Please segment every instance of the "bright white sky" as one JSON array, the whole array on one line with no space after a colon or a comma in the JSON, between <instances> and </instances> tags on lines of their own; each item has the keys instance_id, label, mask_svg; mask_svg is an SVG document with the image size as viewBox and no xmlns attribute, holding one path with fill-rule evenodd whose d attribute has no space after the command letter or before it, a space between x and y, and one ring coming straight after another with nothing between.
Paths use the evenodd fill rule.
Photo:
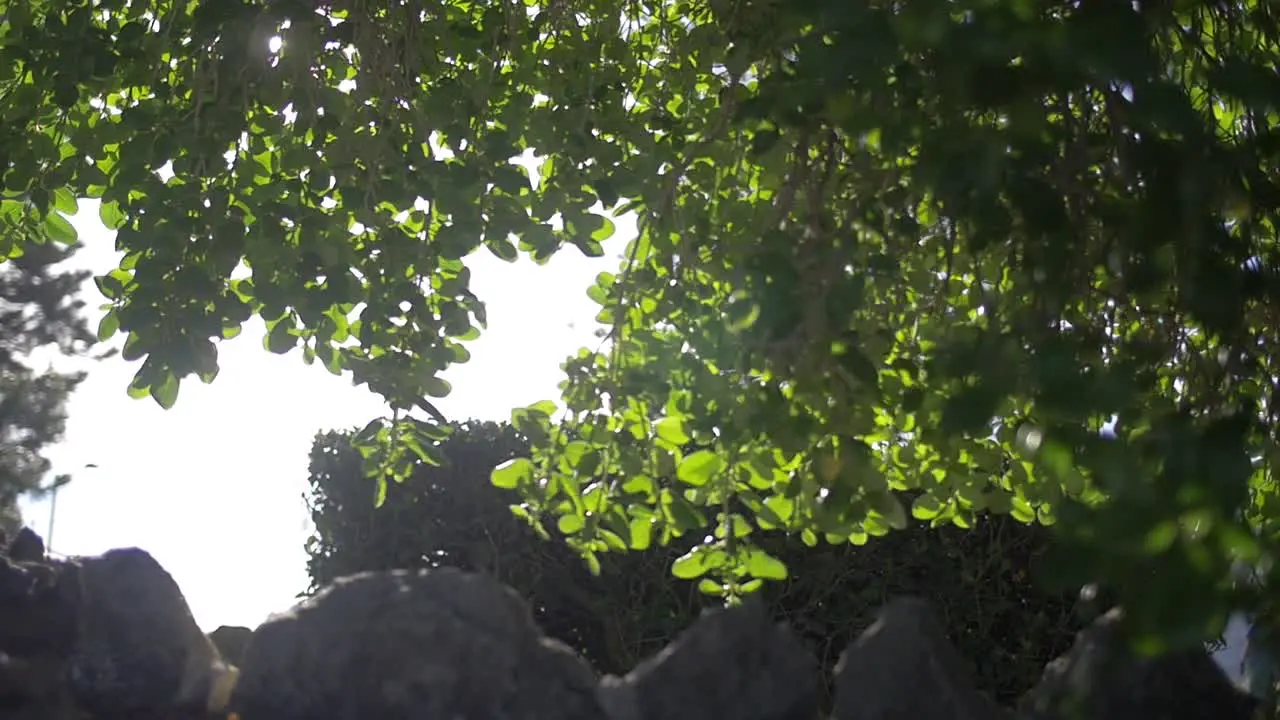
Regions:
<instances>
[{"instance_id":1,"label":"bright white sky","mask_svg":"<svg viewBox=\"0 0 1280 720\"><path fill-rule=\"evenodd\" d=\"M263 325L255 319L238 338L220 343L220 376L208 387L192 377L184 382L176 406L165 412L150 398L131 400L125 390L138 365L116 357L88 365L89 377L71 399L66 440L48 452L57 472L74 473L74 481L58 493L51 548L62 554L90 554L125 545L146 548L174 575L206 632L225 624L256 626L270 613L288 609L308 584L304 543L311 530L304 499L311 442L315 432L359 426L386 412L377 397L316 365L306 367L299 352L277 357L262 348ZM635 234L633 218L617 219L618 231L605 258L589 259L569 245L542 268L525 259L508 265L483 249L467 260L473 271L472 290L487 303L489 330L469 345L473 359L446 372L454 393L435 404L451 419L507 420L511 408L558 397L559 364L583 345L595 346L595 306L585 292L600 270L616 270L621 244ZM99 222L97 202L83 202L73 222L85 246L71 262L100 274L117 265L113 234ZM49 531L50 504L44 500L23 503L24 518L43 535ZM82 294L90 307L91 328L96 328L103 299L91 280Z\"/></svg>"}]
</instances>

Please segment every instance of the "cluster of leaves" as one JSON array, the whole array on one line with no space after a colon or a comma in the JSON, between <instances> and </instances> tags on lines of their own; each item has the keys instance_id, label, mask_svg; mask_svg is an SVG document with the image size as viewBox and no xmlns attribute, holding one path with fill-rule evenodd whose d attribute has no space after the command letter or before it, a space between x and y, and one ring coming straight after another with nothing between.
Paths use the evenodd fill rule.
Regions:
<instances>
[{"instance_id":1,"label":"cluster of leaves","mask_svg":"<svg viewBox=\"0 0 1280 720\"><path fill-rule=\"evenodd\" d=\"M715 531L676 567L733 597L785 571L753 536L781 528L805 540L861 543L917 519L969 527L983 510L1060 526L1077 568L1059 580L1108 579L1146 629L1213 634L1226 618L1231 561L1256 561L1275 544L1274 444L1276 271L1278 11L1267 1L936 0L591 0L367 3L356 0L43 0L6 5L0 23L0 213L15 230L0 240L6 252L73 234L63 217L77 197L97 197L125 259L98 284L113 304L99 334L127 333L124 356L143 361L129 391L172 405L182 378L216 376L216 340L234 336L253 313L268 323L267 349L302 353L388 397L397 414L361 435L366 467L381 483L406 477L417 460L438 461L442 428L429 400L450 390L440 377L486 320L462 259L482 245L499 257L546 259L567 243L596 256L614 225L592 207L636 213L640 224L619 273L603 273L589 292L612 331L605 346L568 360L562 402L517 411L512 421L535 445L493 476L526 498L519 510L538 527L551 518L594 567L602 554ZM511 164L532 152L540 159L536 174Z\"/></svg>"},{"instance_id":2,"label":"cluster of leaves","mask_svg":"<svg viewBox=\"0 0 1280 720\"><path fill-rule=\"evenodd\" d=\"M494 574L529 600L544 631L584 653L600 672L621 674L660 650L716 601L689 581L671 581L670 566L697 541L689 537L670 545L602 557L603 572L593 577L561 536L542 542L531 527L508 511L515 496L486 482L492 466L529 451L527 442L508 425L462 422L439 447L445 462L440 468L421 462L402 484L392 484L382 505L375 509L369 501L371 487L362 470L363 459L350 443L354 433L331 432L318 435L312 447L309 501L316 530L308 545L312 592L349 573L378 569L450 566ZM949 634L974 665L980 685L1011 703L1038 679L1046 661L1064 650L1078 624L1071 595L1042 592L1029 572L1046 548L1047 530L1003 517L984 517L971 532L956 528L932 529L920 522L860 549L843 543L809 548L775 532L762 535L759 542L797 571L788 580L769 584L760 592L771 611L805 638L829 671L887 597L908 594L929 597L942 611Z\"/></svg>"}]
</instances>

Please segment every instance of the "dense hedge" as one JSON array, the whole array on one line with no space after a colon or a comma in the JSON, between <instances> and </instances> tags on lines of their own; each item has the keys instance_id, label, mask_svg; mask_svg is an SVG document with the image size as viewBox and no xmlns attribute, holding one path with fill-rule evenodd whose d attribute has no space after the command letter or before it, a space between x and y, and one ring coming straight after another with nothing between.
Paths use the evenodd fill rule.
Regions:
<instances>
[{"instance_id":1,"label":"dense hedge","mask_svg":"<svg viewBox=\"0 0 1280 720\"><path fill-rule=\"evenodd\" d=\"M492 466L525 450L525 441L510 426L475 422L461 424L441 446L448 464L440 469L422 465L405 483L390 486L383 506L373 507L374 484L361 473L361 456L350 447L348 432L318 434L312 449L309 499L316 530L308 545L312 589L343 575L361 570L448 565L493 573L531 600L546 632L580 649L602 672L622 672L664 645L703 609L719 600L699 593L694 583L671 578L670 564L696 540L686 536L665 547L602 557L602 574L593 577L577 554L554 536L546 542L508 509L515 496L488 483ZM1031 685L1048 659L1064 649L1077 625L1071 596L1038 590L1028 571L1045 546L1046 530L991 516L968 531L914 525L859 547L848 545L807 547L778 536L763 536L765 547L791 568L788 581L766 584L762 592L776 615L791 622L829 666L887 596L918 593L940 606L953 638L974 665L981 685L1007 702Z\"/></svg>"}]
</instances>

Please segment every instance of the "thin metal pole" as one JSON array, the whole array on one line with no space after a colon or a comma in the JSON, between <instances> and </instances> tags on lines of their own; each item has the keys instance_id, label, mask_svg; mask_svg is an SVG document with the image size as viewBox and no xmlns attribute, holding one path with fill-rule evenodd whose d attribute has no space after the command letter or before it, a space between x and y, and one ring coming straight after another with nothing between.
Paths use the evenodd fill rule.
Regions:
<instances>
[{"instance_id":1,"label":"thin metal pole","mask_svg":"<svg viewBox=\"0 0 1280 720\"><path fill-rule=\"evenodd\" d=\"M51 491L48 527L45 540L46 549L51 551L53 546L53 538L56 510L57 497L59 488L56 485Z\"/></svg>"}]
</instances>

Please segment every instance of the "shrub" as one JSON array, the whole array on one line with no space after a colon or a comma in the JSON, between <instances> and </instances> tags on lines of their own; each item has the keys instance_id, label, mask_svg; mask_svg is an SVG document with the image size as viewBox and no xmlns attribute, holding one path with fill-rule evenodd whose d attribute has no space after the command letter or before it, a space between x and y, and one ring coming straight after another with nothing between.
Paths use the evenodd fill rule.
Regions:
<instances>
[{"instance_id":1,"label":"shrub","mask_svg":"<svg viewBox=\"0 0 1280 720\"><path fill-rule=\"evenodd\" d=\"M602 556L600 575L592 575L578 554L556 533L547 541L508 509L516 495L492 486L488 474L495 465L526 451L526 441L511 426L484 422L459 423L439 447L447 462L439 468L421 464L405 482L390 485L380 508L371 502L376 484L363 475L361 455L350 446L350 433L328 432L316 436L311 455L309 502L316 530L308 545L312 591L343 575L366 570L447 565L494 574L529 599L545 632L579 649L601 672L622 673L666 644L704 609L720 601L698 591L696 583L672 578L669 568L698 539L687 535L664 547ZM829 668L887 596L908 594L926 596L940 608L953 639L974 665L980 684L1007 703L1037 679L1045 661L1065 649L1077 624L1070 596L1038 590L1029 571L1046 546L1046 529L995 516L982 518L971 530L913 525L858 547L845 544L807 547L776 534L763 534L761 544L790 568L788 580L764 585L760 597L810 643Z\"/></svg>"}]
</instances>

